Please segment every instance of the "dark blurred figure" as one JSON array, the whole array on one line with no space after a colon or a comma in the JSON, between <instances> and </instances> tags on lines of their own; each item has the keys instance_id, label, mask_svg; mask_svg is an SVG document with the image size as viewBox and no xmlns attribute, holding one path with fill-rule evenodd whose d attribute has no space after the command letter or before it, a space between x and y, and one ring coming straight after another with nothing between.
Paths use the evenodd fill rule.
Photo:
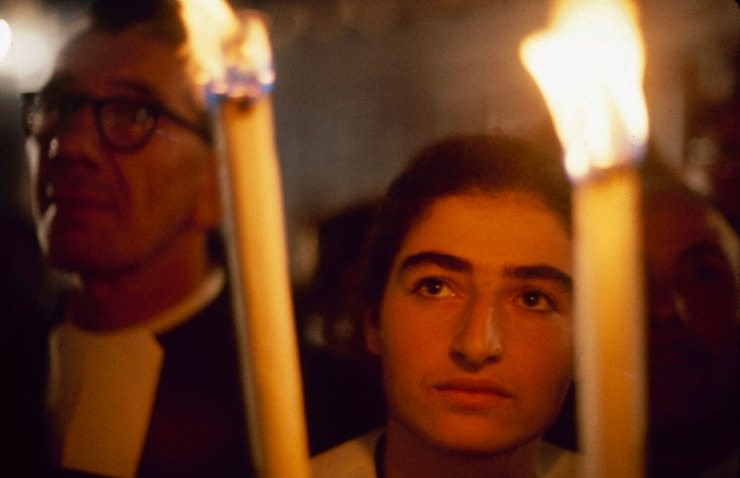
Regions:
<instances>
[{"instance_id":1,"label":"dark blurred figure","mask_svg":"<svg viewBox=\"0 0 740 478\"><path fill-rule=\"evenodd\" d=\"M21 102L16 93L15 82L0 75L0 165L2 169L0 176L0 208L14 216L16 211L22 216L29 216L25 219L31 227L28 202L27 173L25 166L23 147L23 132L21 127L18 123L18 119L21 109Z\"/></svg>"},{"instance_id":2,"label":"dark blurred figure","mask_svg":"<svg viewBox=\"0 0 740 478\"><path fill-rule=\"evenodd\" d=\"M664 178L646 180L644 196L644 221L649 329L648 351L649 405L648 466L650 477L738 477L738 437L740 397L739 391L740 327L738 320L738 237L720 214L703 199L676 182Z\"/></svg>"},{"instance_id":3,"label":"dark blurred figure","mask_svg":"<svg viewBox=\"0 0 740 478\"><path fill-rule=\"evenodd\" d=\"M45 439L44 433L43 394L46 363L45 358L45 335L51 316L54 299L54 287L48 270L44 264L27 206L26 172L24 166L22 129L18 123L20 102L16 95L9 95L16 88L0 79L0 183L0 305L0 376L2 380L0 387L0 476L33 476L40 472L43 466Z\"/></svg>"},{"instance_id":4,"label":"dark blurred figure","mask_svg":"<svg viewBox=\"0 0 740 478\"><path fill-rule=\"evenodd\" d=\"M370 202L361 202L347 207L319 222L318 227L317 262L314 276L309 285L297 294L296 313L300 331L306 406L311 454L318 453L382 425L386 413L377 364L366 351L361 328L361 290L364 250L376 207Z\"/></svg>"},{"instance_id":5,"label":"dark blurred figure","mask_svg":"<svg viewBox=\"0 0 740 478\"><path fill-rule=\"evenodd\" d=\"M357 316L360 311L359 302L365 242L373 219L375 207L370 201L351 205L320 221L318 225L317 263L314 276L310 284L301 294L299 300L302 333L308 341L342 355L355 356L364 349L364 341Z\"/></svg>"},{"instance_id":6,"label":"dark blurred figure","mask_svg":"<svg viewBox=\"0 0 740 478\"><path fill-rule=\"evenodd\" d=\"M734 77L734 86L731 96L722 102L705 105L689 121L689 143L687 149L687 168L699 168L706 177L709 198L726 217L736 232L740 234L740 47L735 52L733 67Z\"/></svg>"},{"instance_id":7,"label":"dark blurred figure","mask_svg":"<svg viewBox=\"0 0 740 478\"><path fill-rule=\"evenodd\" d=\"M44 266L32 225L16 210L4 208L0 211L0 230L2 234L0 241L0 302L2 306L0 313L0 376L3 382L0 397L0 476L34 476L42 471L45 459L44 450L46 446L45 419L43 412L43 394L46 372L46 332L50 323L53 288L48 269Z\"/></svg>"}]
</instances>

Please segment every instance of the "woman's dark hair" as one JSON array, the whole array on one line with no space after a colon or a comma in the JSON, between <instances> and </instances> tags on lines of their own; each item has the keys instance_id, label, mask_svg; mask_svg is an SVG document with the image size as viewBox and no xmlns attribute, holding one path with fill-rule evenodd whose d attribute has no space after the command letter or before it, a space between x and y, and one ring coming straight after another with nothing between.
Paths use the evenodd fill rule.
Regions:
<instances>
[{"instance_id":1,"label":"woman's dark hair","mask_svg":"<svg viewBox=\"0 0 740 478\"><path fill-rule=\"evenodd\" d=\"M374 320L378 319L378 309L393 261L410 229L425 211L438 199L467 192L493 193L507 191L520 191L533 194L561 218L566 231L570 232L570 185L562 167L558 151L541 151L525 141L502 135L495 136L479 134L449 137L422 149L412 160L398 178L393 182L379 205L368 247L365 281L363 289L365 304L369 306Z\"/></svg>"}]
</instances>

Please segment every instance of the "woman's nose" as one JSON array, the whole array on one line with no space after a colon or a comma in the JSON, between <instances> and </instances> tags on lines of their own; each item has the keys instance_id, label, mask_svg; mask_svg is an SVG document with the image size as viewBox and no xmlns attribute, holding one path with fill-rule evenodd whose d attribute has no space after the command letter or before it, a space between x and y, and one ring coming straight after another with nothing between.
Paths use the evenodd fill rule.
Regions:
<instances>
[{"instance_id":1,"label":"woman's nose","mask_svg":"<svg viewBox=\"0 0 740 478\"><path fill-rule=\"evenodd\" d=\"M504 346L501 323L502 311L498 310L493 300L489 299L478 298L473 300L466 306L461 314L452 342L450 353L453 360L464 368L473 370L478 369L487 364L500 360L503 354Z\"/></svg>"}]
</instances>

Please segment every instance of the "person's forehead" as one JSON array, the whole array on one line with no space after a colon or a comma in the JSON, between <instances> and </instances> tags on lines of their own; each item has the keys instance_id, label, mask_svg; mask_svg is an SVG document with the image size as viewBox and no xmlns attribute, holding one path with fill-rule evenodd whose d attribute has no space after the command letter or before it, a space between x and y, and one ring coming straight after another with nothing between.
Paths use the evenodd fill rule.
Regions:
<instances>
[{"instance_id":1,"label":"person's forehead","mask_svg":"<svg viewBox=\"0 0 740 478\"><path fill-rule=\"evenodd\" d=\"M647 198L645 210L645 226L647 253L651 264L656 265L661 264L668 265L680 259L684 252L698 245L715 245L725 253L722 242L722 233L717 222L713 220L715 216L710 206L704 204L693 198L684 196L668 195Z\"/></svg>"},{"instance_id":2,"label":"person's forehead","mask_svg":"<svg viewBox=\"0 0 740 478\"><path fill-rule=\"evenodd\" d=\"M116 33L97 31L86 32L76 37L63 49L57 62L52 81L60 80L69 85L94 95L104 96L114 94L126 93L127 85L139 84L163 100L177 103L189 99L191 88L185 72L184 62L178 54L177 46L148 32L144 27L135 26Z\"/></svg>"},{"instance_id":3,"label":"person's forehead","mask_svg":"<svg viewBox=\"0 0 740 478\"><path fill-rule=\"evenodd\" d=\"M502 265L546 263L566 271L571 271L571 242L559 216L534 195L520 192L506 192L499 194L469 194L445 197L435 201L409 231L397 259L420 250L437 250L452 253L481 265L497 267Z\"/></svg>"},{"instance_id":4,"label":"person's forehead","mask_svg":"<svg viewBox=\"0 0 740 478\"><path fill-rule=\"evenodd\" d=\"M709 207L690 196L670 192L663 194L659 193L653 196L647 195L645 204L646 232L648 237L661 241L672 238L676 241L702 238L714 235L708 219Z\"/></svg>"}]
</instances>

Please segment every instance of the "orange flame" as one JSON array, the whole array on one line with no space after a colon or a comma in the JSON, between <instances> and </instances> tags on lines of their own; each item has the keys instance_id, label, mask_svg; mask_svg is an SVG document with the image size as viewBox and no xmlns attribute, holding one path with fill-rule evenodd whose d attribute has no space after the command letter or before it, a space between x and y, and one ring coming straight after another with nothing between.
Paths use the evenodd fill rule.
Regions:
<instances>
[{"instance_id":1,"label":"orange flame","mask_svg":"<svg viewBox=\"0 0 740 478\"><path fill-rule=\"evenodd\" d=\"M641 156L648 134L648 114L642 87L644 68L644 49L634 6L627 0L560 0L553 13L549 29L530 35L520 45L520 57L541 89L554 120L556 129L565 150L565 166L572 180L582 179L595 170L604 169L626 161L635 161Z\"/></svg>"},{"instance_id":2,"label":"orange flame","mask_svg":"<svg viewBox=\"0 0 740 478\"><path fill-rule=\"evenodd\" d=\"M262 16L254 11L246 11L238 16L225 0L180 0L181 16L189 36L183 51L189 61L189 73L196 84L205 87L209 94L234 98L256 98L269 91L275 80L269 36Z\"/></svg>"}]
</instances>

